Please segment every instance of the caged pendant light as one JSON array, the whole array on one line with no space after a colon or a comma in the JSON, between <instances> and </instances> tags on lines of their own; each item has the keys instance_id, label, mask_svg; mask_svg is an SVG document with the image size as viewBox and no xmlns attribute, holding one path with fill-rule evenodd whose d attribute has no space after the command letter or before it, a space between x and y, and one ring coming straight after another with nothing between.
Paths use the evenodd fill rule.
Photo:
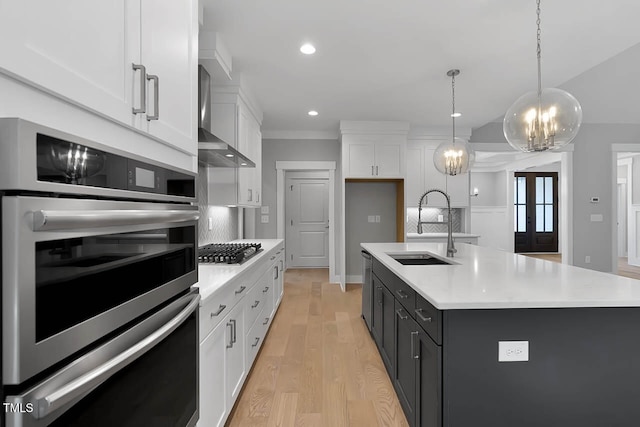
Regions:
<instances>
[{"instance_id":1,"label":"caged pendant light","mask_svg":"<svg viewBox=\"0 0 640 427\"><path fill-rule=\"evenodd\" d=\"M475 153L468 143L464 140L455 136L455 118L461 115L455 111L455 77L460 74L460 70L456 69L452 69L447 72L447 76L451 77L452 81L452 140L441 143L435 150L433 160L436 169L443 174L453 176L466 173L472 165L475 159Z\"/></svg>"},{"instance_id":2,"label":"caged pendant light","mask_svg":"<svg viewBox=\"0 0 640 427\"><path fill-rule=\"evenodd\" d=\"M513 147L524 152L556 150L570 143L578 133L582 120L582 109L577 99L567 92L556 88L548 88L542 89L541 79L540 0L537 0L537 49L538 87L537 91L528 92L515 101L506 113L503 122L503 132L508 143Z\"/></svg>"}]
</instances>

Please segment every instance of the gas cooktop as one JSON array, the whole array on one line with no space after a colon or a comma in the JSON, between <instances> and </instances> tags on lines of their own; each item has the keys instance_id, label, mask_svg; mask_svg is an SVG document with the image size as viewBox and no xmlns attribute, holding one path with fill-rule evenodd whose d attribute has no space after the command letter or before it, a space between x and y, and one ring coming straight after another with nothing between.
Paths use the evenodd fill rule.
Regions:
<instances>
[{"instance_id":1,"label":"gas cooktop","mask_svg":"<svg viewBox=\"0 0 640 427\"><path fill-rule=\"evenodd\" d=\"M240 264L258 253L262 250L260 243L215 243L200 247L198 250L198 261L201 263L215 263Z\"/></svg>"}]
</instances>

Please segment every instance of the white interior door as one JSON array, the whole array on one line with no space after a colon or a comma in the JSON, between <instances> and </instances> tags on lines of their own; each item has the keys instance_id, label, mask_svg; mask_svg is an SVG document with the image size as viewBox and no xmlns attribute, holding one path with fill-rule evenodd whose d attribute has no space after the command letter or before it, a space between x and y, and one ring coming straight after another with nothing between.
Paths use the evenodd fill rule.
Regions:
<instances>
[{"instance_id":1,"label":"white interior door","mask_svg":"<svg viewBox=\"0 0 640 427\"><path fill-rule=\"evenodd\" d=\"M285 235L288 259L287 267L329 267L328 237L329 233L328 206L329 182L328 178L318 177L318 173L307 173L297 172L286 175L286 231Z\"/></svg>"}]
</instances>

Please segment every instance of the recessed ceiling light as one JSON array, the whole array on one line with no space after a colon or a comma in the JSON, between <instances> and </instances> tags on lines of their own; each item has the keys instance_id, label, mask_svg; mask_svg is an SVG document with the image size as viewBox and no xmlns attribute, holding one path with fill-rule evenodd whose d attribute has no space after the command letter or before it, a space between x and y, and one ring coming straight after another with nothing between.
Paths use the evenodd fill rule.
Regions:
<instances>
[{"instance_id":1,"label":"recessed ceiling light","mask_svg":"<svg viewBox=\"0 0 640 427\"><path fill-rule=\"evenodd\" d=\"M452 113L451 116L452 117L456 118L461 116L462 114L458 112L454 113Z\"/></svg>"},{"instance_id":2,"label":"recessed ceiling light","mask_svg":"<svg viewBox=\"0 0 640 427\"><path fill-rule=\"evenodd\" d=\"M300 51L305 54L310 55L315 53L316 51L315 47L311 44L309 43L305 43L300 47Z\"/></svg>"},{"instance_id":3,"label":"recessed ceiling light","mask_svg":"<svg viewBox=\"0 0 640 427\"><path fill-rule=\"evenodd\" d=\"M231 158L235 156L232 154L226 154L225 156L229 158Z\"/></svg>"},{"instance_id":4,"label":"recessed ceiling light","mask_svg":"<svg viewBox=\"0 0 640 427\"><path fill-rule=\"evenodd\" d=\"M247 166L247 163L243 162L242 161L241 166Z\"/></svg>"},{"instance_id":5,"label":"recessed ceiling light","mask_svg":"<svg viewBox=\"0 0 640 427\"><path fill-rule=\"evenodd\" d=\"M318 112L314 110L312 110L308 112L308 115L311 116L317 116L318 114Z\"/></svg>"}]
</instances>

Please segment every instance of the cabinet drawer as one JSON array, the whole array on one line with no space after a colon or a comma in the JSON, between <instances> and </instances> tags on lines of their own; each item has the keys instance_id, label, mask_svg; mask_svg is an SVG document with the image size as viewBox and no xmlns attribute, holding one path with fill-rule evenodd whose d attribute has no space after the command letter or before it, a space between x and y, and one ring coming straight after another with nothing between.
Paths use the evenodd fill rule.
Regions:
<instances>
[{"instance_id":1,"label":"cabinet drawer","mask_svg":"<svg viewBox=\"0 0 640 427\"><path fill-rule=\"evenodd\" d=\"M253 324L265 305L266 297L268 293L268 289L270 286L270 275L268 270L260 279L247 295L245 304L246 304L245 310L246 316L246 324L250 326Z\"/></svg>"},{"instance_id":2,"label":"cabinet drawer","mask_svg":"<svg viewBox=\"0 0 640 427\"><path fill-rule=\"evenodd\" d=\"M415 317L414 310L416 306L416 293L414 289L400 279L396 278L395 277L394 296L410 314L413 317Z\"/></svg>"},{"instance_id":3,"label":"cabinet drawer","mask_svg":"<svg viewBox=\"0 0 640 427\"><path fill-rule=\"evenodd\" d=\"M390 270L374 257L372 260L372 271L394 296L396 296L395 291L395 284L398 280L396 275L390 271Z\"/></svg>"},{"instance_id":4,"label":"cabinet drawer","mask_svg":"<svg viewBox=\"0 0 640 427\"><path fill-rule=\"evenodd\" d=\"M199 340L201 343L204 339L220 322L231 310L235 305L234 300L235 300L232 286L227 286L208 299L200 308L199 313Z\"/></svg>"},{"instance_id":5,"label":"cabinet drawer","mask_svg":"<svg viewBox=\"0 0 640 427\"><path fill-rule=\"evenodd\" d=\"M420 295L416 295L416 306L413 312L415 318L417 322L438 345L442 345L442 312L436 308Z\"/></svg>"},{"instance_id":6,"label":"cabinet drawer","mask_svg":"<svg viewBox=\"0 0 640 427\"><path fill-rule=\"evenodd\" d=\"M269 322L264 320L268 318L263 306L263 308L257 315L258 319L249 330L246 336L246 348L247 370L250 369L260 348L265 337Z\"/></svg>"}]
</instances>

